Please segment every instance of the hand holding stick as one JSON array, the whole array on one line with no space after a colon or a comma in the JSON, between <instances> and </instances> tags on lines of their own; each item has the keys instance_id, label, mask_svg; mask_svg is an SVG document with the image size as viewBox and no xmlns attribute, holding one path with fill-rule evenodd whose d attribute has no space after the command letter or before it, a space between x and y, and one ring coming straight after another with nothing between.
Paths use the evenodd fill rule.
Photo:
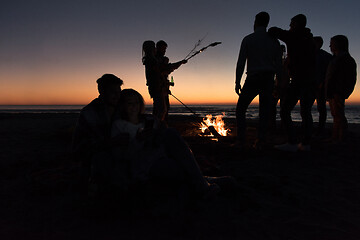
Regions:
<instances>
[{"instance_id":1,"label":"hand holding stick","mask_svg":"<svg viewBox=\"0 0 360 240\"><path fill-rule=\"evenodd\" d=\"M198 54L204 51L209 47L214 47L222 43L220 42L215 42L208 45L209 46L204 47L201 49L197 51L192 55L189 57L184 59L187 61Z\"/></svg>"}]
</instances>

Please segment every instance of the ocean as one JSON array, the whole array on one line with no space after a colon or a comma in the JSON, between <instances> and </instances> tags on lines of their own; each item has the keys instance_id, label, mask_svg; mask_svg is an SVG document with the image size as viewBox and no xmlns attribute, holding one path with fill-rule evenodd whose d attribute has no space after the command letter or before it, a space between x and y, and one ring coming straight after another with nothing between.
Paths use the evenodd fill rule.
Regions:
<instances>
[{"instance_id":1,"label":"ocean","mask_svg":"<svg viewBox=\"0 0 360 240\"><path fill-rule=\"evenodd\" d=\"M81 109L85 105L0 105L0 113L79 113ZM217 115L225 114L225 118L235 118L236 104L232 105L187 105L191 110L200 116L205 117L208 113L214 116ZM347 105L345 110L347 119L349 123L360 123L360 105ZM189 110L182 105L171 105L169 115L194 115ZM249 106L247 113L247 119L257 119L259 114L258 109L258 105L254 104ZM297 105L292 113L292 117L294 121L301 121L301 117L299 111L299 106ZM312 109L312 114L314 122L318 122L318 113L315 104ZM327 122L332 122L333 120L329 108L328 107ZM146 105L146 113L151 113L152 109L152 105ZM280 120L279 111L279 105L278 108L277 119Z\"/></svg>"}]
</instances>

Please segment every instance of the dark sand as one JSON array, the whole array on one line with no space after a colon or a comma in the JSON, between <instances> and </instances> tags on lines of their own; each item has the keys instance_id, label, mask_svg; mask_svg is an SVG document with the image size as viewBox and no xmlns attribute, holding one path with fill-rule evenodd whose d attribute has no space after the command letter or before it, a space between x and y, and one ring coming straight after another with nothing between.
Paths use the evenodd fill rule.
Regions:
<instances>
[{"instance_id":1,"label":"dark sand","mask_svg":"<svg viewBox=\"0 0 360 240\"><path fill-rule=\"evenodd\" d=\"M215 200L184 207L178 199L170 196L149 211L137 211L133 209L132 214L124 216L105 207L102 212L92 207L84 207L73 185L77 169L77 163L72 160L69 151L71 137L78 115L74 114L0 114L0 239L149 239L302 239L309 240L314 239L327 240L360 239L360 125L350 125L349 137L345 144L337 145L327 143L322 140L329 136L331 126L328 125L324 136L314 138L311 152L285 153L276 151L272 145L285 142L285 135L280 131L270 134L268 146L262 151L254 151L250 145L255 140L256 121L249 122L248 135L249 146L243 151L232 148L233 136L226 137L217 142L199 136L196 125L201 121L192 117L171 116L170 125L178 129L192 148L205 175L232 175L239 183L238 189L225 189ZM234 135L234 120L224 119Z\"/></svg>"}]
</instances>

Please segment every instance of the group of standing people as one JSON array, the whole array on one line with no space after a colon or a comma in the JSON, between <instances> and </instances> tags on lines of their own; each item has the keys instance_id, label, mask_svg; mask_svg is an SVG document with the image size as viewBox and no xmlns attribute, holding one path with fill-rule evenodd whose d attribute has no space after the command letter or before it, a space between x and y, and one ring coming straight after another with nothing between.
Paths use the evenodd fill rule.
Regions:
<instances>
[{"instance_id":1,"label":"group of standing people","mask_svg":"<svg viewBox=\"0 0 360 240\"><path fill-rule=\"evenodd\" d=\"M307 22L306 15L298 14L291 19L289 30L284 30L277 27L273 27L266 31L270 18L269 13L261 12L256 15L254 25L254 33L248 35L242 40L236 71L235 91L239 96L236 110L237 126L237 139L235 146L244 147L246 124L245 113L252 100L259 94L259 125L257 139L254 144L254 148L262 148L266 140L266 134L270 124L271 104L274 100L274 83L281 87L280 106L280 114L282 123L285 128L288 139L287 143L275 146L278 150L289 151L309 151L313 129L313 121L311 109L316 98L320 114L319 125L319 130L323 129L326 119L326 101L329 102L331 113L334 119L332 141L343 141L346 136L347 122L344 109L346 100L353 91L356 81L356 62L350 55L348 49L348 39L342 35L338 35L331 38L330 47L333 56L321 49L323 42L322 37L314 37L310 29L306 27ZM291 113L299 100L300 102L300 112L302 119L303 135L299 144L293 124ZM283 51L278 40L282 41L286 44L287 52L286 58L282 58ZM245 64L247 62L247 76L245 82L241 88L241 79L244 72Z\"/></svg>"}]
</instances>

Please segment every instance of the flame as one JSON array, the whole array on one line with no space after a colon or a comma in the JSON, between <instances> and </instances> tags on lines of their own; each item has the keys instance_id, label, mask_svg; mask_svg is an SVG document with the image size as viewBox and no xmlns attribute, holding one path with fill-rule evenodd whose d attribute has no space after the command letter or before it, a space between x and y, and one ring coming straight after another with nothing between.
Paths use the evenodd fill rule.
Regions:
<instances>
[{"instance_id":1,"label":"flame","mask_svg":"<svg viewBox=\"0 0 360 240\"><path fill-rule=\"evenodd\" d=\"M225 124L223 120L223 118L225 116L225 112L224 114L215 116L215 120L211 114L207 115L206 114L206 118L203 118L203 122L201 122L200 126L200 130L203 132L201 133L205 133L205 131L209 126L213 126L218 133L222 136L227 136L227 134L230 130L225 128ZM209 137L214 135L210 133Z\"/></svg>"}]
</instances>

